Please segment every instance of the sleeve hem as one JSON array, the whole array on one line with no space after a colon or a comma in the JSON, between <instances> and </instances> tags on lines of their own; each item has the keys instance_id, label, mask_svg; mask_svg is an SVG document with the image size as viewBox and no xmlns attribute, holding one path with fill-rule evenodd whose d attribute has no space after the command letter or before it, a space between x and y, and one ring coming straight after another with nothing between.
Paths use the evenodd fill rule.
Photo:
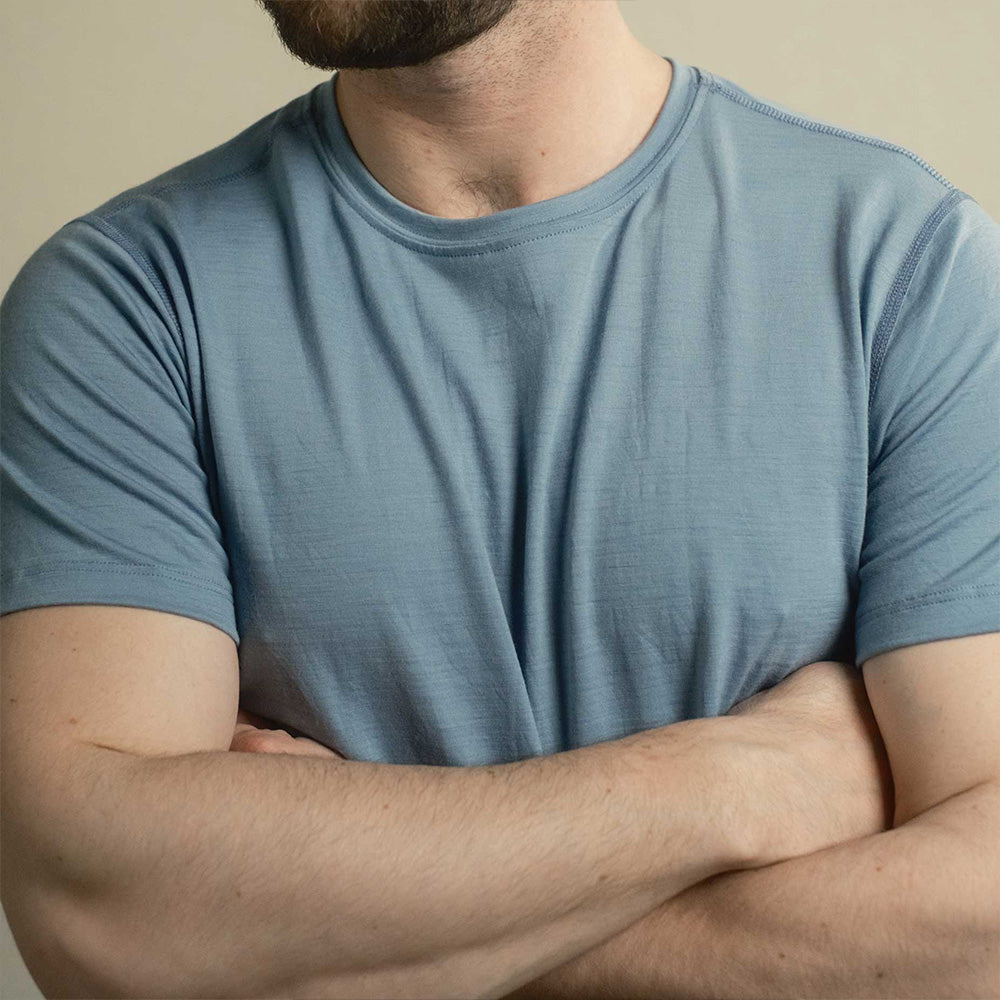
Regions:
<instances>
[{"instance_id":1,"label":"sleeve hem","mask_svg":"<svg viewBox=\"0 0 1000 1000\"><path fill-rule=\"evenodd\" d=\"M4 578L0 600L0 615L32 607L62 604L94 604L130 606L173 613L211 624L225 632L239 645L239 639L231 590L184 571L86 560L70 560L64 563L20 571L15 578Z\"/></svg>"},{"instance_id":2,"label":"sleeve hem","mask_svg":"<svg viewBox=\"0 0 1000 1000\"><path fill-rule=\"evenodd\" d=\"M909 603L899 603L874 609L857 619L856 665L860 666L871 657L897 647L991 632L1000 631L1000 587L991 584L964 588L949 595L934 595Z\"/></svg>"}]
</instances>

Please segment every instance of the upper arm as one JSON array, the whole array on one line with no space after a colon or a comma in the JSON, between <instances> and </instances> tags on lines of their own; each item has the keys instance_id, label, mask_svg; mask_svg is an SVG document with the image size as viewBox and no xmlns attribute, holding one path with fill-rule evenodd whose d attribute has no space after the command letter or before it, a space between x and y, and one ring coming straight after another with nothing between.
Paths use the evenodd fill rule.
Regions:
<instances>
[{"instance_id":1,"label":"upper arm","mask_svg":"<svg viewBox=\"0 0 1000 1000\"><path fill-rule=\"evenodd\" d=\"M104 770L126 755L94 750L94 743L142 754L228 748L237 709L237 630L229 557L213 491L216 469L204 460L212 445L206 426L198 418L201 388L190 367L196 349L167 289L181 286L182 267L136 200L133 212L114 213L114 227L100 213L65 224L28 258L0 302L0 410L4 434L0 452L0 639L3 643L4 799L17 841L31 837L39 854L44 832L73 823L73 799L85 783L75 761L101 759Z\"/></svg>"},{"instance_id":2,"label":"upper arm","mask_svg":"<svg viewBox=\"0 0 1000 1000\"><path fill-rule=\"evenodd\" d=\"M21 954L42 989L59 990L81 973L76 947L83 925L78 904L89 892L88 869L77 865L79 843L93 827L75 829L74 818L88 815L81 802L120 779L128 780L133 755L177 755L199 751L228 750L238 708L238 661L235 641L218 627L181 615L128 606L64 604L23 609L0 617L0 677L2 693L2 828L0 832L3 908Z\"/></svg>"},{"instance_id":3,"label":"upper arm","mask_svg":"<svg viewBox=\"0 0 1000 1000\"><path fill-rule=\"evenodd\" d=\"M989 781L1000 782L1000 730L996 724L1000 714L1000 631L897 647L870 658L862 665L866 689L886 747L895 787L896 807L894 826L898 826L952 796Z\"/></svg>"},{"instance_id":4,"label":"upper arm","mask_svg":"<svg viewBox=\"0 0 1000 1000\"><path fill-rule=\"evenodd\" d=\"M187 262L166 202L138 195L62 225L28 258L0 301L0 412L4 433L0 453L0 634L3 696L2 831L3 904L21 952L35 948L33 969L50 969L59 961L55 941L75 940L73 932L54 934L95 894L104 854L88 850L99 829L84 816L116 822L128 781L140 775L142 756L229 749L238 704L237 623L230 564L221 517L223 508L200 363L201 339L186 304Z\"/></svg>"},{"instance_id":5,"label":"upper arm","mask_svg":"<svg viewBox=\"0 0 1000 1000\"><path fill-rule=\"evenodd\" d=\"M896 792L896 826L952 797L1000 776L997 718L1000 713L1000 360L1000 224L963 192L952 188L924 219L900 262L871 339L871 384L868 413L869 465L864 533L859 557L854 660L862 668L869 698L886 746Z\"/></svg>"},{"instance_id":6,"label":"upper arm","mask_svg":"<svg viewBox=\"0 0 1000 1000\"><path fill-rule=\"evenodd\" d=\"M0 617L0 655L2 659L2 781L3 849L18 854L20 864L4 869L4 884L17 871L36 865L50 872L53 858L73 836L74 796L83 793L74 769L91 743L134 755L172 755L229 748L238 708L239 680L235 640L215 626L180 615L134 607L68 604L24 609ZM108 753L105 759L111 768L116 755Z\"/></svg>"}]
</instances>

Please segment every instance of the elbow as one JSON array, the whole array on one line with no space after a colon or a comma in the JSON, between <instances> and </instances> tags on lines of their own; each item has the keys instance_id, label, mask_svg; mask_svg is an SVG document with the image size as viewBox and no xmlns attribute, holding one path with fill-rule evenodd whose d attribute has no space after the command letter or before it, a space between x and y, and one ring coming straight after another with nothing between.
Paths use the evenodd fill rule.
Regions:
<instances>
[{"instance_id":1,"label":"elbow","mask_svg":"<svg viewBox=\"0 0 1000 1000\"><path fill-rule=\"evenodd\" d=\"M967 991L963 990L962 996L987 1000L995 1000L1000 994L1000 908L994 904L988 919L982 921L966 939L966 969L969 979Z\"/></svg>"},{"instance_id":2,"label":"elbow","mask_svg":"<svg viewBox=\"0 0 1000 1000\"><path fill-rule=\"evenodd\" d=\"M171 946L171 935L165 927L161 947L149 948L148 928L156 923L156 914L153 909L138 927L133 917L112 911L93 894L85 900L82 896L15 886L4 870L2 902L14 940L28 970L43 996L52 1000L148 1000L153 997L204 998L292 997L302 995L262 982L260 993L247 991L234 982L206 982L204 976L186 966Z\"/></svg>"},{"instance_id":3,"label":"elbow","mask_svg":"<svg viewBox=\"0 0 1000 1000\"><path fill-rule=\"evenodd\" d=\"M13 938L27 969L43 996L47 998L109 998L127 996L123 985L109 966L108 952L94 922L81 904L48 888L24 885L8 871L4 871L2 903Z\"/></svg>"},{"instance_id":4,"label":"elbow","mask_svg":"<svg viewBox=\"0 0 1000 1000\"><path fill-rule=\"evenodd\" d=\"M972 862L968 869L968 879L956 895L963 901L962 910L963 918L957 922L963 931L960 948L968 984L962 995L993 1000L1000 995L1000 878L1000 857L995 848L1000 839L1000 782L990 780L963 793L967 812L961 815L956 814L954 830L958 836L954 852L963 851Z\"/></svg>"}]
</instances>

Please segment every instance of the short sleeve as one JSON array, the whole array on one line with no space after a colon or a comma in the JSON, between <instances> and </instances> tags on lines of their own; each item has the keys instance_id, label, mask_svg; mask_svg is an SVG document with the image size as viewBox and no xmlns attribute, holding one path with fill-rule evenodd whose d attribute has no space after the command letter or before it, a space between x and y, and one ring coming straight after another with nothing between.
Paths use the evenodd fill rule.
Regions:
<instances>
[{"instance_id":1,"label":"short sleeve","mask_svg":"<svg viewBox=\"0 0 1000 1000\"><path fill-rule=\"evenodd\" d=\"M870 445L867 513L859 569L859 588L855 627L857 665L890 648L1000 630L1000 226L974 199L952 191L917 236L890 292L873 344L869 425Z\"/></svg>"},{"instance_id":2,"label":"short sleeve","mask_svg":"<svg viewBox=\"0 0 1000 1000\"><path fill-rule=\"evenodd\" d=\"M0 307L0 614L35 606L82 603L123 605L171 612L213 624L238 641L227 553L210 501L207 476L199 455L183 341L148 261L140 261L100 228L81 218L65 225L36 250L17 274Z\"/></svg>"}]
</instances>

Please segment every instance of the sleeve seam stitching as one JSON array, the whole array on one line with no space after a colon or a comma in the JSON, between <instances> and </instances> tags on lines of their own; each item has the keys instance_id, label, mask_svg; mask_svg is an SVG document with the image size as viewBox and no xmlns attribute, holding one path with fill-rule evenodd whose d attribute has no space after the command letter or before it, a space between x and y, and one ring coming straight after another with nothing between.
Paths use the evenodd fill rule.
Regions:
<instances>
[{"instance_id":1,"label":"sleeve seam stitching","mask_svg":"<svg viewBox=\"0 0 1000 1000\"><path fill-rule=\"evenodd\" d=\"M163 305L167 310L176 332L180 334L180 320L161 281L146 257L133 241L108 221L100 217L93 217L81 217L73 221L81 222L100 232L119 246L141 270L153 286Z\"/></svg>"},{"instance_id":2,"label":"sleeve seam stitching","mask_svg":"<svg viewBox=\"0 0 1000 1000\"><path fill-rule=\"evenodd\" d=\"M111 561L78 559L60 561L35 568L28 568L18 573L19 578L59 574L68 566L101 566L106 572L119 573L125 575L141 573L154 575L187 583L194 583L203 588L225 597L232 597L231 591L220 587L206 577L178 570L164 569L160 567L123 564Z\"/></svg>"},{"instance_id":3,"label":"sleeve seam stitching","mask_svg":"<svg viewBox=\"0 0 1000 1000\"><path fill-rule=\"evenodd\" d=\"M921 606L951 602L971 595L980 596L1000 595L1000 586L990 585L973 585L940 591L917 598L906 599L876 606L857 616L858 621L893 611L910 610Z\"/></svg>"},{"instance_id":4,"label":"sleeve seam stitching","mask_svg":"<svg viewBox=\"0 0 1000 1000\"><path fill-rule=\"evenodd\" d=\"M891 286L875 329L871 357L871 373L869 381L868 416L870 421L874 398L882 366L897 319L917 267L940 225L951 211L964 200L973 200L970 195L958 188L953 188L938 203L919 229L902 261Z\"/></svg>"}]
</instances>

